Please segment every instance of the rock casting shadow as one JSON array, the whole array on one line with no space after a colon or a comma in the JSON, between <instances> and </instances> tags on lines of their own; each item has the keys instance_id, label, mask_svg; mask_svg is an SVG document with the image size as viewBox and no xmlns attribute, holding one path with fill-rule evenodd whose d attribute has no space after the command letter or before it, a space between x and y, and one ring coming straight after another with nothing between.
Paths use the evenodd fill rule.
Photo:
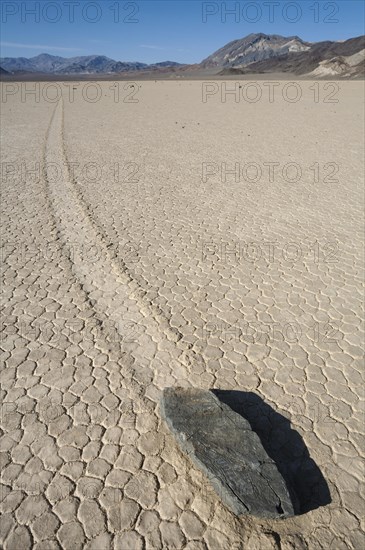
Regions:
<instances>
[{"instance_id":1,"label":"rock casting shadow","mask_svg":"<svg viewBox=\"0 0 365 550\"><path fill-rule=\"evenodd\" d=\"M220 400L251 423L251 429L257 433L266 452L275 463L286 483L294 504L296 514L303 514L330 503L331 499L328 485L319 468L311 457L307 448L300 434L292 428L288 419L274 410L271 406L264 402L261 397L254 393L232 390L211 390Z\"/></svg>"}]
</instances>

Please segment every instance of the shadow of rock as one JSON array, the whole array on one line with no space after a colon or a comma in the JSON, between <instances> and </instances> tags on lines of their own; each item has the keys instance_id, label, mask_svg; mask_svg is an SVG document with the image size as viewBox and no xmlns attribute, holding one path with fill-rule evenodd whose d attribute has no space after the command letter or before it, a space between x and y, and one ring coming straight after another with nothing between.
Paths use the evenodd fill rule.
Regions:
<instances>
[{"instance_id":1,"label":"shadow of rock","mask_svg":"<svg viewBox=\"0 0 365 550\"><path fill-rule=\"evenodd\" d=\"M319 468L310 456L307 448L300 434L291 427L289 419L278 413L259 396L252 392L245 392L233 390L211 390L218 398L222 402L250 422L251 427L258 435L265 450L272 460L274 460L292 495L292 501L297 503L296 514L303 514L322 506L328 505L331 501L329 488Z\"/></svg>"}]
</instances>

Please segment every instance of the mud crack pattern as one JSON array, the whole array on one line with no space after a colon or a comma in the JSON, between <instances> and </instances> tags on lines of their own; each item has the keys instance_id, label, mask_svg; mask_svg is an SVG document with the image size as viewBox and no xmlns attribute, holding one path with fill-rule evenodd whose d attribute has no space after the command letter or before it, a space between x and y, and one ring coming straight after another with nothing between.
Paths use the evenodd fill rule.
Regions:
<instances>
[{"instance_id":1,"label":"mud crack pattern","mask_svg":"<svg viewBox=\"0 0 365 550\"><path fill-rule=\"evenodd\" d=\"M135 188L123 192L112 185L102 191L73 177L70 165L85 153L74 129L76 108L84 136L91 133L90 105L41 105L17 104L13 98L6 107L4 138L10 145L3 146L4 158L13 163L20 153L29 166L41 165L40 177L10 178L3 183L3 243L2 362L2 509L1 530L4 549L160 549L185 548L189 550L254 549L359 548L363 544L360 513L364 504L361 488L362 379L358 311L359 256L347 243L347 230L340 212L336 217L346 245L340 266L295 266L289 277L285 263L266 273L260 267L242 275L235 266L214 266L198 259L196 243L202 241L200 215L206 216L203 240L222 239L240 230L237 215L219 213L212 199L203 203L202 190L194 191L196 199L195 219L187 224L178 209L183 181L189 181L189 173L177 177L161 164L154 174L170 183L167 190L162 190L156 204L151 184L141 184L137 192L144 196L145 219L140 215ZM159 417L157 405L162 388L172 385L252 390L289 418L302 436L330 486L332 503L281 523L250 518L236 519L222 504L202 475L180 452ZM246 344L213 336L202 342L201 329L213 319L231 323L237 314L263 319L268 313L278 322L281 314L293 310L306 323L327 321L326 312L341 321L342 339L334 345L305 338L298 346L286 343ZM131 115L123 104L125 121L143 120L154 106L156 130L162 107L148 84L152 100L139 103ZM112 245L125 239L149 244L137 247L141 261L132 265ZM186 100L177 108L187 114L195 84L186 84ZM55 181L48 169L54 163L62 167L62 179ZM141 165L158 161L141 146ZM163 222L174 217L167 237L162 234ZM264 221L258 218L251 229L264 228ZM94 118L102 114L102 106L93 106ZM284 276L292 290L276 282ZM275 287L275 305L267 287ZM162 217L150 215L155 206ZM199 159L191 153L192 165ZM217 113L217 125L224 124ZM138 216L132 221L133 208Z\"/></svg>"}]
</instances>

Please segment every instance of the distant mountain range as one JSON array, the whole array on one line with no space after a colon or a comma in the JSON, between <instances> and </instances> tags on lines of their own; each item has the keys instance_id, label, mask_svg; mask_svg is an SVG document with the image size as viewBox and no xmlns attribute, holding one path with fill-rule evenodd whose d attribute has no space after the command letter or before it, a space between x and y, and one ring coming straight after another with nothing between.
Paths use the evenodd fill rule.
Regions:
<instances>
[{"instance_id":1,"label":"distant mountain range","mask_svg":"<svg viewBox=\"0 0 365 550\"><path fill-rule=\"evenodd\" d=\"M182 77L192 74L230 75L266 73L288 73L298 75L309 75L315 77L337 76L347 78L364 77L365 37L361 36L341 42L326 41L313 43L307 42L296 36L285 37L278 35L267 35L260 32L230 42L196 65L186 65L170 61L152 64L116 61L105 56L96 55L66 58L44 54L29 58L0 58L0 74L8 77L7 73L20 76L27 74L72 75L101 75L129 73L173 74Z\"/></svg>"},{"instance_id":2,"label":"distant mountain range","mask_svg":"<svg viewBox=\"0 0 365 550\"><path fill-rule=\"evenodd\" d=\"M134 71L159 69L169 67L177 67L182 65L171 61L166 61L150 65L138 62L124 62L116 61L105 56L98 55L84 56L65 58L44 53L32 58L23 58L25 57L14 58L8 57L0 58L0 64L1 68L10 73L40 73L65 75L80 74L110 74Z\"/></svg>"}]
</instances>

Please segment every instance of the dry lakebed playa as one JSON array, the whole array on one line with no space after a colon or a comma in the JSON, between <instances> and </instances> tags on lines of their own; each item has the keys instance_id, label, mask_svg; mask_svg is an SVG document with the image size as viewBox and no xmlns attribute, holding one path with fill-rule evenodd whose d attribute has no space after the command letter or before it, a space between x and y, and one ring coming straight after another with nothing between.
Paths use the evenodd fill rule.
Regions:
<instances>
[{"instance_id":1,"label":"dry lakebed playa","mask_svg":"<svg viewBox=\"0 0 365 550\"><path fill-rule=\"evenodd\" d=\"M2 82L2 305L1 370L2 536L4 549L185 550L359 550L364 544L363 430L364 426L362 293L363 289L363 201L364 85L362 81L260 80L190 80ZM269 455L292 481L298 499L296 515L277 519L234 514L204 472L183 452L160 413L162 391L169 387L212 390L248 417Z\"/></svg>"}]
</instances>

